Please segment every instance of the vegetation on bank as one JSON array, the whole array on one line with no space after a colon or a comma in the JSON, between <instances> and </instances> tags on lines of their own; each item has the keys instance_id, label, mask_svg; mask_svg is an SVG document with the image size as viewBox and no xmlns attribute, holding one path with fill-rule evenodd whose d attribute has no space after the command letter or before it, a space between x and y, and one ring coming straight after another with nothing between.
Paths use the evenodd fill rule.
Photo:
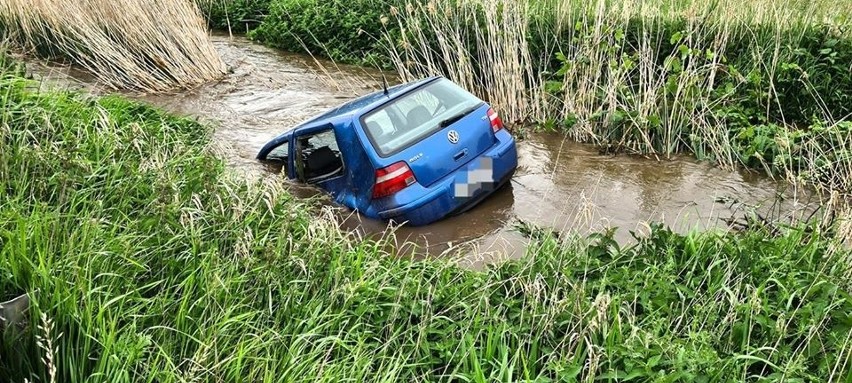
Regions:
<instances>
[{"instance_id":1,"label":"vegetation on bank","mask_svg":"<svg viewBox=\"0 0 852 383\"><path fill-rule=\"evenodd\" d=\"M66 60L88 70L104 85L119 89L131 89L148 92L162 91L177 88L191 88L222 77L226 71L226 67L208 38L205 21L196 5L188 0L162 1L155 5L147 0L77 0L73 1L53 0L0 0L0 39L13 43L19 49L52 59Z\"/></svg>"},{"instance_id":2,"label":"vegetation on bank","mask_svg":"<svg viewBox=\"0 0 852 383\"><path fill-rule=\"evenodd\" d=\"M404 79L442 72L498 106L507 121L536 122L543 128L563 131L579 140L594 143L609 151L663 154L690 152L728 167L746 165L849 195L852 164L852 145L848 137L852 104L852 2L780 0L758 1L653 1L649 2L548 0L437 0L420 2L395 0L318 1L314 0L203 0L212 25L221 27L229 20L260 42L289 50L306 50L342 61L394 68ZM815 175L828 167L841 171L832 177L842 182L825 184ZM831 155L816 158L815 151Z\"/></svg>"},{"instance_id":3,"label":"vegetation on bank","mask_svg":"<svg viewBox=\"0 0 852 383\"><path fill-rule=\"evenodd\" d=\"M394 4L385 0L327 1L305 0L282 1L272 0L194 0L199 4L211 27L217 29L245 33L252 39L265 44L290 51L306 51L342 62L391 68L391 62L381 43L382 36L385 30L381 17L388 17L389 7Z\"/></svg>"},{"instance_id":4,"label":"vegetation on bank","mask_svg":"<svg viewBox=\"0 0 852 383\"><path fill-rule=\"evenodd\" d=\"M18 71L5 70L0 79L0 301L24 293L31 294L33 306L24 328L5 329L0 347L0 377L9 382L366 381L706 382L731 381L847 382L852 374L852 311L850 253L831 240L832 233L815 226L771 229L757 226L740 233L677 234L658 226L632 246L619 247L606 232L586 238L558 238L533 229L527 256L476 272L439 260L413 261L387 253L383 244L349 238L331 222L311 216L309 202L294 200L273 183L252 184L228 176L221 161L208 150L209 130L198 123L116 97L92 98L69 92L42 93Z\"/></svg>"}]
</instances>

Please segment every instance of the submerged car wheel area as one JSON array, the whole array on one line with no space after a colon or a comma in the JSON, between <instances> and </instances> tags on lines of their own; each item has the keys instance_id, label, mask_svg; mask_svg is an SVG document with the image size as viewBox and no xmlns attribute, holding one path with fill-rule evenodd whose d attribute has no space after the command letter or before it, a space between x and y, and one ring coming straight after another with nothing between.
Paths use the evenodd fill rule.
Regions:
<instances>
[{"instance_id":1,"label":"submerged car wheel area","mask_svg":"<svg viewBox=\"0 0 852 383\"><path fill-rule=\"evenodd\" d=\"M517 153L514 139L505 128L498 114L487 104L444 77L431 77L363 96L320 114L270 141L258 153L257 159L280 162L288 178L315 185L329 192L336 202L374 218L406 222L412 225L424 225L471 208L510 180L517 166Z\"/></svg>"}]
</instances>

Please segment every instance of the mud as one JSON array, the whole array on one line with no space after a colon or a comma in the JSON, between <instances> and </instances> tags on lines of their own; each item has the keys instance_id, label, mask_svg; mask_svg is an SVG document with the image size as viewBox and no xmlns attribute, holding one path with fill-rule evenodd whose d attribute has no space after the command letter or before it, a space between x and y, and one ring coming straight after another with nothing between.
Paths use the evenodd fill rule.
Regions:
<instances>
[{"instance_id":1,"label":"mud","mask_svg":"<svg viewBox=\"0 0 852 383\"><path fill-rule=\"evenodd\" d=\"M477 265L505 257L518 257L525 249L526 240L515 227L522 224L534 224L562 232L584 233L609 227L619 227L616 239L630 241L630 231L646 232L648 222L663 222L680 231L726 228L724 219L742 215L743 204L758 207L763 213L779 217L801 216L812 211L817 201L783 182L745 171L728 171L684 157L661 161L638 157L601 155L591 146L574 143L557 134L530 133L518 142L519 168L510 184L467 213L422 228L398 227L396 233L399 240L409 239L427 251L419 253L436 256L463 245L469 255L463 262ZM230 68L230 74L222 81L193 90L169 94L129 95L178 113L192 115L215 123L215 143L223 147L223 154L234 171L253 177L284 177L253 159L256 151L271 138L326 109L381 87L382 72L375 70L336 64L303 55L290 54L257 45L243 38L216 35L213 41ZM30 62L30 69L48 82L79 86L94 92L106 92L82 72ZM363 235L381 235L387 228L387 223L366 218L339 208L342 226ZM310 187L290 185L298 195L308 196L320 193Z\"/></svg>"}]
</instances>

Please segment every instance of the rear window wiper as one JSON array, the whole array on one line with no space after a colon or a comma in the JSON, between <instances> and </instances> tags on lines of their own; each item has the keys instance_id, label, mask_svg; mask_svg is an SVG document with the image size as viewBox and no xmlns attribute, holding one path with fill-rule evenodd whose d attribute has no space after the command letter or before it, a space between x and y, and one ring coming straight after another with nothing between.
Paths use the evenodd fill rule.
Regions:
<instances>
[{"instance_id":1,"label":"rear window wiper","mask_svg":"<svg viewBox=\"0 0 852 383\"><path fill-rule=\"evenodd\" d=\"M451 125L462 118L479 108L482 104L478 104L464 110L457 114L441 121L439 125L442 128L444 128Z\"/></svg>"}]
</instances>

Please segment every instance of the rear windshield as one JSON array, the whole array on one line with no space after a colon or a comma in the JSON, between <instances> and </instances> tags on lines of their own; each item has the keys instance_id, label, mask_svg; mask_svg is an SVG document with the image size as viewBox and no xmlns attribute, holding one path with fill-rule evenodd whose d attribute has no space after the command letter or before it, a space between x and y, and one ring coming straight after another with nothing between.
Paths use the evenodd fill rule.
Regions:
<instances>
[{"instance_id":1,"label":"rear windshield","mask_svg":"<svg viewBox=\"0 0 852 383\"><path fill-rule=\"evenodd\" d=\"M442 78L395 100L369 113L361 120L374 146L381 156L387 156L395 153L415 143L441 129L442 121L452 120L462 114L471 112L475 108L482 104L482 101L449 80Z\"/></svg>"}]
</instances>

